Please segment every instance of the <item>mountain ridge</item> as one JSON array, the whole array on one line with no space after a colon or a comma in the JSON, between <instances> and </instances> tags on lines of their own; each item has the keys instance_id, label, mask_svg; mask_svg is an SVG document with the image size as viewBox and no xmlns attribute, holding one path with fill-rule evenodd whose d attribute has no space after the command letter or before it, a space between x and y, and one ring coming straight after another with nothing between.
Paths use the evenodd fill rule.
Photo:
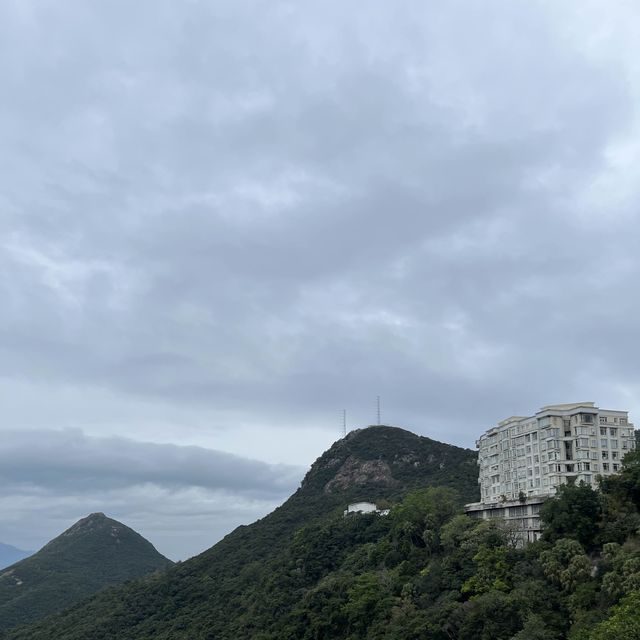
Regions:
<instances>
[{"instance_id":1,"label":"mountain ridge","mask_svg":"<svg viewBox=\"0 0 640 640\"><path fill-rule=\"evenodd\" d=\"M102 513L94 513L78 521L31 556L15 563L0 571L0 630L31 622L71 606L106 587L122 583L160 569L169 568L173 563L156 551L153 545L132 529Z\"/></svg>"},{"instance_id":2,"label":"mountain ridge","mask_svg":"<svg viewBox=\"0 0 640 640\"><path fill-rule=\"evenodd\" d=\"M477 499L477 454L473 451L439 442L396 427L377 425L354 431L335 443L314 462L296 492L273 512L252 524L238 527L211 548L163 573L99 594L88 602L47 621L7 635L6 638L83 640L98 634L102 638L114 638L172 640L185 638L256 638L255 631L243 616L248 600L260 599L260 589L267 589L268 575L276 575L267 567L280 565L300 530L330 518L340 518L347 503L361 500L397 502L411 490L431 486L441 486L456 490L459 504Z\"/></svg>"}]
</instances>

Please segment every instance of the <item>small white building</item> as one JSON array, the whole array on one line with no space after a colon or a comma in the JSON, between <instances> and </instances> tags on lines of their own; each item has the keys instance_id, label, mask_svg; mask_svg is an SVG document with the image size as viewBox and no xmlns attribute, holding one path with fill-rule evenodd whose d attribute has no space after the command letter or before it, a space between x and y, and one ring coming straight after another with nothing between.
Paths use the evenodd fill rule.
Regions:
<instances>
[{"instance_id":1,"label":"small white building","mask_svg":"<svg viewBox=\"0 0 640 640\"><path fill-rule=\"evenodd\" d=\"M364 514L375 513L379 515L388 515L390 510L388 509L378 509L375 503L366 502L350 503L344 513L345 517L351 514Z\"/></svg>"}]
</instances>

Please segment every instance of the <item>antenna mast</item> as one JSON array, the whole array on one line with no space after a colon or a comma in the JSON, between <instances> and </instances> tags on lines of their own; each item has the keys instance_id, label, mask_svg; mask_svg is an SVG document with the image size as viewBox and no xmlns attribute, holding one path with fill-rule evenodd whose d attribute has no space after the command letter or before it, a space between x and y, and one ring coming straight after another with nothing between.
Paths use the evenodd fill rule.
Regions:
<instances>
[{"instance_id":1,"label":"antenna mast","mask_svg":"<svg viewBox=\"0 0 640 640\"><path fill-rule=\"evenodd\" d=\"M342 429L343 437L346 437L347 433L346 416L346 409L342 409Z\"/></svg>"},{"instance_id":2,"label":"antenna mast","mask_svg":"<svg viewBox=\"0 0 640 640\"><path fill-rule=\"evenodd\" d=\"M380 400L380 396L378 395L376 399L377 417L377 425L380 426L381 424L381 411Z\"/></svg>"}]
</instances>

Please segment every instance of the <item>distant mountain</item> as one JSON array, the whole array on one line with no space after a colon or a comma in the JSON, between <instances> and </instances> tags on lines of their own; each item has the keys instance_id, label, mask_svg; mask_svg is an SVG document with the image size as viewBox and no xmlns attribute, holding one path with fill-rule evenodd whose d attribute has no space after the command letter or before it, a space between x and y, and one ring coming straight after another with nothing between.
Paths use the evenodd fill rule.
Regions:
<instances>
[{"instance_id":1,"label":"distant mountain","mask_svg":"<svg viewBox=\"0 0 640 640\"><path fill-rule=\"evenodd\" d=\"M476 452L445 444L393 427L375 426L355 431L336 443L315 462L297 492L271 514L249 526L241 526L209 550L165 572L99 594L87 603L30 627L12 632L2 638L26 640L84 640L95 638L106 640L185 640L195 638L226 640L272 638L265 631L266 627L285 614L302 595L295 578L301 570L289 562L305 544L303 530L345 524L349 532L348 541L344 533L326 537L323 547L312 546L305 553L310 564L317 563L319 573L336 562L356 539L361 543L374 542L385 533L389 520L383 517L371 522L371 516L343 520L342 511L350 501L373 501L383 506L396 503L414 489L437 486L453 489L454 506L478 499Z\"/></svg>"},{"instance_id":2,"label":"distant mountain","mask_svg":"<svg viewBox=\"0 0 640 640\"><path fill-rule=\"evenodd\" d=\"M22 624L34 621L73 605L104 588L143 576L159 569L165 569L174 564L156 551L152 544L130 528L99 513L95 513L79 521L36 553L0 571L0 631Z\"/></svg>"},{"instance_id":3,"label":"distant mountain","mask_svg":"<svg viewBox=\"0 0 640 640\"><path fill-rule=\"evenodd\" d=\"M7 544L0 543L0 570L31 555L34 551L26 551Z\"/></svg>"}]
</instances>

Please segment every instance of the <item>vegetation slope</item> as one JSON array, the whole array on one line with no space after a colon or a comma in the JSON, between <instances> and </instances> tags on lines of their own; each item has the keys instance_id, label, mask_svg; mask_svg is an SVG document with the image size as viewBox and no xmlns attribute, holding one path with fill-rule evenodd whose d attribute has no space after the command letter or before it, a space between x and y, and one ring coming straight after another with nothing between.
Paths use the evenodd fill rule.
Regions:
<instances>
[{"instance_id":1,"label":"vegetation slope","mask_svg":"<svg viewBox=\"0 0 640 640\"><path fill-rule=\"evenodd\" d=\"M377 516L342 518L342 512L348 502L363 500L374 501L381 505L399 503L411 491L431 486L444 487L451 491L446 497L451 509L458 510L463 502L477 499L477 469L475 452L444 444L393 427L377 426L353 432L335 444L315 462L297 492L270 515L249 526L240 527L206 552L165 572L99 594L88 602L38 624L8 633L2 638L35 640L110 639L121 638L167 640L194 639L227 640L298 637L299 630L284 626L309 593L329 574L339 569L359 547L381 542L389 533L390 519Z\"/></svg>"},{"instance_id":2,"label":"vegetation slope","mask_svg":"<svg viewBox=\"0 0 640 640\"><path fill-rule=\"evenodd\" d=\"M397 429L377 428L356 433L333 447L315 463L298 492L273 514L249 527L241 527L204 554L166 572L104 592L84 604L34 625L7 633L2 640L104 640L116 638L174 640L485 640L638 640L640 636L640 452L627 455L620 475L604 479L599 490L585 485L563 487L556 498L546 502L541 511L545 524L544 539L523 549L517 547L513 532L500 521L478 521L461 514L460 501L475 499L473 453L438 444ZM388 500L394 503L389 516L368 515L342 516L345 502L360 499Z\"/></svg>"},{"instance_id":3,"label":"vegetation slope","mask_svg":"<svg viewBox=\"0 0 640 640\"><path fill-rule=\"evenodd\" d=\"M156 551L152 544L130 528L97 512L79 521L66 531L43 547L39 552L0 571L0 630L31 622L69 607L108 586L122 583L160 569L165 569L174 564Z\"/></svg>"}]
</instances>

